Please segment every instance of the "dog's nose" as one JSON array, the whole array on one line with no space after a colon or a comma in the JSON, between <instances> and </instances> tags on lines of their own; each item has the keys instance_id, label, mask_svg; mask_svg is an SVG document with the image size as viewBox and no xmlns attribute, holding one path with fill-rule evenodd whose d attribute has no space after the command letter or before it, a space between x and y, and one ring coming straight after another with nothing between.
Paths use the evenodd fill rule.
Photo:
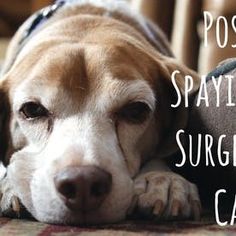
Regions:
<instances>
[{"instance_id":1,"label":"dog's nose","mask_svg":"<svg viewBox=\"0 0 236 236\"><path fill-rule=\"evenodd\" d=\"M112 178L111 174L95 166L82 166L80 167L67 167L55 175L54 180L55 185L58 192L59 192L60 196L64 201L67 207L72 210L79 210L84 212L97 209L101 205L105 198L109 193L111 189Z\"/></svg>"}]
</instances>

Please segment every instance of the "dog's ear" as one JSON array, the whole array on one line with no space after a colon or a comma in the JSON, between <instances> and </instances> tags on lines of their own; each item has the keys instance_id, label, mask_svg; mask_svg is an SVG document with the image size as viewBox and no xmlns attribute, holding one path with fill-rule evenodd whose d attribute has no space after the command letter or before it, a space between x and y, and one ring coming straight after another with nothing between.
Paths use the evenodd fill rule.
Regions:
<instances>
[{"instance_id":1,"label":"dog's ear","mask_svg":"<svg viewBox=\"0 0 236 236\"><path fill-rule=\"evenodd\" d=\"M7 89L5 85L4 81L0 81L0 162L3 162L3 164L6 164L7 160L6 156L9 143L9 129L10 109L8 97Z\"/></svg>"},{"instance_id":2,"label":"dog's ear","mask_svg":"<svg viewBox=\"0 0 236 236\"><path fill-rule=\"evenodd\" d=\"M191 109L191 102L195 94L198 90L200 85L200 79L197 73L185 66L180 64L176 59L159 55L155 59L158 67L160 80L161 80L163 85L161 89L157 87L161 85L158 83L156 84L157 88L156 90L158 94L157 95L157 120L161 117L163 126L162 131L162 135L158 149L158 155L163 157L168 156L175 153L179 149L176 140L176 133L181 129L185 129L187 125L189 113L189 109ZM191 77L192 83L191 90L186 95L185 90L186 90L185 83L185 75ZM189 103L188 106L185 106L184 97L187 95ZM177 106L177 101L181 96L181 102ZM165 111L160 115L159 111ZM175 87L177 85L179 93ZM172 77L174 77L174 83Z\"/></svg>"}]
</instances>

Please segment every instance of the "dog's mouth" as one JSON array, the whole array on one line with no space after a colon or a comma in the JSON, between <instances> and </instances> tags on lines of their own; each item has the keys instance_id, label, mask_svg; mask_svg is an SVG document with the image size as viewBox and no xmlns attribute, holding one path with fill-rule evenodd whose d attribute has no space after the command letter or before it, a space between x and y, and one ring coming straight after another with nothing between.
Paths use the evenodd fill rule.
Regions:
<instances>
[{"instance_id":1,"label":"dog's mouth","mask_svg":"<svg viewBox=\"0 0 236 236\"><path fill-rule=\"evenodd\" d=\"M96 223L97 222L93 223L89 220L91 215L96 215L97 210L96 209L84 210L86 209L74 208L73 210L71 203L64 203L67 208L66 214L65 214L64 218L59 221L57 220L48 222L46 223L65 225L73 225L90 226L96 224ZM15 208L12 203L11 207L3 211L2 212L2 216L5 217L22 219L35 220L35 218L30 212L23 204L20 200L21 199L18 199L18 203L17 210Z\"/></svg>"},{"instance_id":2,"label":"dog's mouth","mask_svg":"<svg viewBox=\"0 0 236 236\"><path fill-rule=\"evenodd\" d=\"M47 222L53 224L66 225L86 227L89 226L89 227L97 225L109 225L115 223L109 222L91 222L90 216L92 215L96 215L96 210L94 210L84 211L79 209L75 209L71 210L68 208L67 216L62 220L59 222ZM5 217L23 219L31 220L35 220L35 218L27 209L22 203L19 199L19 207L18 211L15 211L12 207L2 212L2 216ZM144 218L148 217L140 213L134 205L133 205L128 208L126 218L128 220L139 220Z\"/></svg>"},{"instance_id":3,"label":"dog's mouth","mask_svg":"<svg viewBox=\"0 0 236 236\"><path fill-rule=\"evenodd\" d=\"M75 209L73 210L69 210L67 214L67 217L59 222L50 222L51 224L70 225L74 226L79 225L84 227L88 226L95 225L95 223L91 223L89 217L90 213L91 214L96 212L90 211L78 211ZM4 217L13 218L24 219L31 220L35 220L35 218L19 200L19 207L18 211L15 211L12 207L2 212L2 216ZM79 217L79 222L78 223L78 219Z\"/></svg>"}]
</instances>

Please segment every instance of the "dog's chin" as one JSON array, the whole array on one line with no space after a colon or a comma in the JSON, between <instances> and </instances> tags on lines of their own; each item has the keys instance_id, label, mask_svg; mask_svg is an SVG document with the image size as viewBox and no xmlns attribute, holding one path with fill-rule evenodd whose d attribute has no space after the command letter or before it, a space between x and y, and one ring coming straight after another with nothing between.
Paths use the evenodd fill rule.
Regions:
<instances>
[{"instance_id":1,"label":"dog's chin","mask_svg":"<svg viewBox=\"0 0 236 236\"><path fill-rule=\"evenodd\" d=\"M105 214L101 211L97 211L85 213L69 211L67 209L67 211L59 213L59 216L43 215L37 215L36 214L35 219L41 222L52 224L81 226L98 225L103 224L107 224L116 223L125 219L126 218L126 214L125 213L121 214L109 215L111 214Z\"/></svg>"},{"instance_id":2,"label":"dog's chin","mask_svg":"<svg viewBox=\"0 0 236 236\"><path fill-rule=\"evenodd\" d=\"M32 216L37 220L41 222L52 224L69 225L76 225L83 226L103 224L107 224L116 223L126 218L127 207L121 206L124 208L122 209L118 209L115 211L106 206L104 207L100 207L99 209L87 212L76 211L68 209L65 205L57 205L56 209L53 205L52 208L48 209L45 208L37 209L37 205L32 211L29 209L31 212Z\"/></svg>"}]
</instances>

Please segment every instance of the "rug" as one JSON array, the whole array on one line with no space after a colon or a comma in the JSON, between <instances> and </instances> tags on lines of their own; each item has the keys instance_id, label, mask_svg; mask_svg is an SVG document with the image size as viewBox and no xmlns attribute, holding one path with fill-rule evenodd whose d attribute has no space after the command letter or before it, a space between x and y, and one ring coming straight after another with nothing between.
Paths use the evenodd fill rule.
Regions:
<instances>
[{"instance_id":1,"label":"rug","mask_svg":"<svg viewBox=\"0 0 236 236\"><path fill-rule=\"evenodd\" d=\"M227 235L236 235L236 226L231 226L221 227L215 224L214 218L203 217L200 221L195 222L191 221L181 221L163 222L137 221L128 221L122 222L118 224L97 226L83 227L62 226L58 225L50 225L38 222L31 220L13 219L7 218L0 218L0 235L15 236L61 236L77 236L75 235L84 236L91 236L95 235L102 236L111 236L115 235L120 236L138 236L145 235L143 236L166 235L191 235L195 236L204 235L212 235L216 236Z\"/></svg>"}]
</instances>

